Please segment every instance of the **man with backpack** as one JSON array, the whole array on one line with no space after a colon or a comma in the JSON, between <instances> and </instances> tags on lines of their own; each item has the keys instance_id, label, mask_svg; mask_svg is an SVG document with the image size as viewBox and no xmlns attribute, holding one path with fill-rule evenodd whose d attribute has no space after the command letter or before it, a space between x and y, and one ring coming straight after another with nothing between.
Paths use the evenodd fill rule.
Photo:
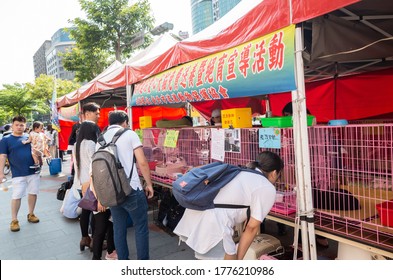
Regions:
<instances>
[{"instance_id":1,"label":"man with backpack","mask_svg":"<svg viewBox=\"0 0 393 280\"><path fill-rule=\"evenodd\" d=\"M152 198L154 194L148 162L145 156L142 148L142 144L137 134L133 130L126 129L118 138L115 143L117 151L118 158L125 172L130 179L128 195L126 196L124 201L114 206L110 206L113 220L115 245L119 261L129 259L129 253L127 241L127 217L130 216L133 222L135 230L135 240L138 260L145 260L149 259L149 242L148 219L147 213L148 207L146 198ZM115 135L120 129L128 127L129 123L128 115L123 111L114 111L109 113L109 125L103 136L106 143L110 143ZM137 161L139 168L146 183L145 189L142 187L136 166ZM94 169L94 164L92 164L92 173L94 188L96 191L98 199L100 199L96 186L94 173L100 171ZM99 150L101 146L98 141L95 151ZM111 172L117 172L117 170L111 170Z\"/></svg>"}]
</instances>

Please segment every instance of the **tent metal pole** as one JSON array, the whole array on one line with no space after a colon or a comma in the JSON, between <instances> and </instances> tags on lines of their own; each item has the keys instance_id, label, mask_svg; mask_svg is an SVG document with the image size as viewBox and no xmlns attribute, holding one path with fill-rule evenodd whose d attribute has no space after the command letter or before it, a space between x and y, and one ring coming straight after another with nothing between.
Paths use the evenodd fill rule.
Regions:
<instances>
[{"instance_id":1,"label":"tent metal pole","mask_svg":"<svg viewBox=\"0 0 393 280\"><path fill-rule=\"evenodd\" d=\"M126 99L127 105L126 103L127 112L129 119L129 123L130 129L133 129L132 109L131 105L132 89L132 85L129 84L128 74L128 70L126 65L125 69L126 73Z\"/></svg>"},{"instance_id":2,"label":"tent metal pole","mask_svg":"<svg viewBox=\"0 0 393 280\"><path fill-rule=\"evenodd\" d=\"M292 91L293 119L294 142L295 148L296 182L297 182L298 206L297 215L300 220L302 236L303 259L307 260L311 258L313 260L317 259L315 238L313 205L312 200L311 179L309 146L307 124L307 115L305 91L304 72L303 57L302 59L303 46L302 29L301 25L297 25L295 32L295 71L297 90Z\"/></svg>"},{"instance_id":3,"label":"tent metal pole","mask_svg":"<svg viewBox=\"0 0 393 280\"><path fill-rule=\"evenodd\" d=\"M127 107L127 112L129 119L129 124L131 129L133 129L132 112L131 102L132 90L132 85L126 85Z\"/></svg>"},{"instance_id":4,"label":"tent metal pole","mask_svg":"<svg viewBox=\"0 0 393 280\"><path fill-rule=\"evenodd\" d=\"M352 17L357 17L357 21L358 20L365 25L374 30L380 33L386 37L388 38L393 36L389 33L366 20L369 19L374 19L374 18L369 16L363 17L361 17L352 12L345 8L341 8L340 11ZM344 19L346 18L344 17L343 17Z\"/></svg>"}]
</instances>

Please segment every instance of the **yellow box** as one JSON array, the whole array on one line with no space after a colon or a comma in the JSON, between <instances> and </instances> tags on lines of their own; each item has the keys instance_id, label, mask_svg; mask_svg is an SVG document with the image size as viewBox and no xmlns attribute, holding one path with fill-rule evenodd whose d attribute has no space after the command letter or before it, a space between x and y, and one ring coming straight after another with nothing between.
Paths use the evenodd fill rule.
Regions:
<instances>
[{"instance_id":1,"label":"yellow box","mask_svg":"<svg viewBox=\"0 0 393 280\"><path fill-rule=\"evenodd\" d=\"M251 108L247 107L248 108L235 108L233 109L221 110L221 112L222 128L227 128L231 127L236 128L245 128L252 127L252 113Z\"/></svg>"},{"instance_id":2,"label":"yellow box","mask_svg":"<svg viewBox=\"0 0 393 280\"><path fill-rule=\"evenodd\" d=\"M143 117L139 117L139 124L141 129L148 128L152 127L152 120L151 116L141 116Z\"/></svg>"}]
</instances>

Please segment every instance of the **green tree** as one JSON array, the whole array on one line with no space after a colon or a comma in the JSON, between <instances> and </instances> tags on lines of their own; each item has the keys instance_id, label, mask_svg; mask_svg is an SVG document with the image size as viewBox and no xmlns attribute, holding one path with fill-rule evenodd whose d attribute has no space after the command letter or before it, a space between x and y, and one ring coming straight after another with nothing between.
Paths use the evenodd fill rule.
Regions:
<instances>
[{"instance_id":1,"label":"green tree","mask_svg":"<svg viewBox=\"0 0 393 280\"><path fill-rule=\"evenodd\" d=\"M129 7L128 0L79 0L82 9L86 15L86 19L77 18L72 21L75 27L70 30L71 37L76 41L76 45L70 53L63 54L63 65L67 70L76 72L76 78L80 81L85 81L90 80L100 73L115 59L122 62L135 50L129 42L141 31L152 30L154 19L151 15L150 5L148 0L140 0ZM151 37L146 35L144 44L137 48L143 48L149 45L152 41Z\"/></svg>"},{"instance_id":2,"label":"green tree","mask_svg":"<svg viewBox=\"0 0 393 280\"><path fill-rule=\"evenodd\" d=\"M16 83L12 85L4 84L4 89L0 90L0 107L2 111L1 115L5 117L5 121L9 122L13 116L19 115L23 115L28 118L33 112L45 113L46 107L42 100L36 98L30 94L26 86L22 84Z\"/></svg>"},{"instance_id":3,"label":"green tree","mask_svg":"<svg viewBox=\"0 0 393 280\"><path fill-rule=\"evenodd\" d=\"M101 50L85 50L78 47L74 47L71 52L62 53L62 62L65 69L75 72L75 79L79 81L89 81L98 75L107 67L109 59L109 53Z\"/></svg>"},{"instance_id":4,"label":"green tree","mask_svg":"<svg viewBox=\"0 0 393 280\"><path fill-rule=\"evenodd\" d=\"M29 94L38 100L46 104L46 110L50 110L49 106L51 101L54 88L54 77L42 74L37 78L35 79L34 83L27 83L26 88ZM56 79L56 89L57 97L60 97L73 91L79 88L80 84L72 81L66 80Z\"/></svg>"}]
</instances>

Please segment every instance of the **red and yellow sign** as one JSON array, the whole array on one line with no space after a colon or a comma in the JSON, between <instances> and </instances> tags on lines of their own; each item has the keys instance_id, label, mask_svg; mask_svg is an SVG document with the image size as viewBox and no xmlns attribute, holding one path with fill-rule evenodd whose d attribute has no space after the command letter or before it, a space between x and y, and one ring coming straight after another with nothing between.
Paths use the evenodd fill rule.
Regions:
<instances>
[{"instance_id":1,"label":"red and yellow sign","mask_svg":"<svg viewBox=\"0 0 393 280\"><path fill-rule=\"evenodd\" d=\"M295 28L293 25L238 46L185 64L171 69L136 84L130 106L143 106L205 101L276 93L289 91L296 88L294 74L294 32Z\"/></svg>"}]
</instances>

